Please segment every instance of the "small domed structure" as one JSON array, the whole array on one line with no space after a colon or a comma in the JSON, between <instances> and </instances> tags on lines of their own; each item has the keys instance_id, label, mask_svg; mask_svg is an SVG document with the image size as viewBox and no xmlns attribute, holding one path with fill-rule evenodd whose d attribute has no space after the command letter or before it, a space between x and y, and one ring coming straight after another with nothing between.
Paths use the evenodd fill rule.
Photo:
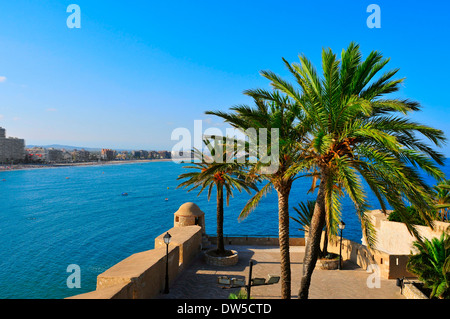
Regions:
<instances>
[{"instance_id":1,"label":"small domed structure","mask_svg":"<svg viewBox=\"0 0 450 319\"><path fill-rule=\"evenodd\" d=\"M194 202L188 202L181 205L174 215L174 226L179 227L197 225L202 227L202 232L205 233L205 229L204 212L200 210L200 208Z\"/></svg>"}]
</instances>

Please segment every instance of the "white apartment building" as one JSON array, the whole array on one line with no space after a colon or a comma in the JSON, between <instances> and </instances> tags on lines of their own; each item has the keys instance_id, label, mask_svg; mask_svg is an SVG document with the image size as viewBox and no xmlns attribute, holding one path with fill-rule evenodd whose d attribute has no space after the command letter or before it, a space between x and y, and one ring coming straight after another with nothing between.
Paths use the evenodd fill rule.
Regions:
<instances>
[{"instance_id":1,"label":"white apartment building","mask_svg":"<svg viewBox=\"0 0 450 319\"><path fill-rule=\"evenodd\" d=\"M25 154L25 143L24 139L14 138L10 137L6 138L6 130L0 127L0 162L20 161L24 160Z\"/></svg>"}]
</instances>

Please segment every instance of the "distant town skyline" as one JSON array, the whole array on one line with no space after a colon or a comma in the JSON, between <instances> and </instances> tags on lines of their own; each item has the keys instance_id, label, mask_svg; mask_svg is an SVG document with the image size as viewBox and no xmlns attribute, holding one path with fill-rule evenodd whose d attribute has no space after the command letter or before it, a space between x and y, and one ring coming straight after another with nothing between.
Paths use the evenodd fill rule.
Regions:
<instances>
[{"instance_id":1,"label":"distant town skyline","mask_svg":"<svg viewBox=\"0 0 450 319\"><path fill-rule=\"evenodd\" d=\"M352 41L359 43L364 54L377 49L392 60L385 69L399 68L398 78L406 77L402 90L396 95L420 102L424 109L414 117L421 123L443 130L449 139L447 86L450 67L446 62L450 46L448 39L450 3L441 1L438 6L418 1L398 2L383 0L337 2L333 0L309 1L232 1L222 2L200 1L195 2L177 1L170 2L138 1L132 3L108 1L74 1L81 10L81 28L69 28L65 22L70 14L66 11L69 1L3 1L0 5L0 61L4 61L0 68L0 126L8 129L8 135L25 139L27 145L46 145L57 144L93 148L170 150L177 141L171 141L171 132L178 127L192 129L195 119L213 127L225 127L219 119L203 115L206 110L227 110L234 105L250 103L250 99L242 94L245 89L268 88L268 81L260 76L260 70L271 70L290 80L281 58L295 63L302 52L319 68L321 61L321 49L329 47L338 53ZM369 28L366 22L369 15L366 8L374 2L381 8L381 28ZM450 145L440 150L450 158Z\"/></svg>"},{"instance_id":2,"label":"distant town skyline","mask_svg":"<svg viewBox=\"0 0 450 319\"><path fill-rule=\"evenodd\" d=\"M70 150L75 149L79 149L79 150L83 149L93 151L100 151L103 149L107 149L109 148L101 147L87 147L80 145L70 145L54 144L40 145L29 144L25 145L26 148L39 147L47 148L66 149ZM140 150L142 149L126 148L110 148L119 151L125 151ZM160 149L157 149L153 148L152 150L158 151Z\"/></svg>"},{"instance_id":3,"label":"distant town skyline","mask_svg":"<svg viewBox=\"0 0 450 319\"><path fill-rule=\"evenodd\" d=\"M7 136L5 128L0 127L0 169L11 169L10 165L19 164L19 165L26 164L65 164L74 163L111 161L140 160L172 159L172 151L168 150L159 150L129 149L91 148L75 146L53 144L51 145L26 145L24 139L16 137Z\"/></svg>"}]
</instances>

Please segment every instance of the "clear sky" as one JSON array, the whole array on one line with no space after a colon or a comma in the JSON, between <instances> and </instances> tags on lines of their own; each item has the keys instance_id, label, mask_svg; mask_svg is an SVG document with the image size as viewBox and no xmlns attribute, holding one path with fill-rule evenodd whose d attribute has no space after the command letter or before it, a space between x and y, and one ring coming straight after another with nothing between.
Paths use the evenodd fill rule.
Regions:
<instances>
[{"instance_id":1,"label":"clear sky","mask_svg":"<svg viewBox=\"0 0 450 319\"><path fill-rule=\"evenodd\" d=\"M327 0L305 1L228 0L224 1L120 1L82 0L34 1L16 0L0 2L0 126L5 127L9 136L25 138L27 144L65 144L78 146L147 149L171 149L176 142L171 140L171 131L179 126L192 129L194 120L199 119L210 125L219 127L219 120L204 116L205 110L225 110L234 105L251 102L241 93L246 89L268 86L268 81L259 75L259 70L268 69L287 77L281 58L294 62L303 52L319 67L322 47L329 47L338 53L352 41L358 42L365 56L372 50L378 50L392 59L387 68L401 68L398 77L407 77L399 96L419 101L425 109L417 117L421 122L444 130L450 139L449 111L450 1ZM381 9L381 29L369 29L365 21L370 14L366 10L370 3L378 4ZM73 3L79 5L81 12L81 28L68 28L66 22L68 17L67 6ZM450 146L445 146L444 153L450 157Z\"/></svg>"}]
</instances>

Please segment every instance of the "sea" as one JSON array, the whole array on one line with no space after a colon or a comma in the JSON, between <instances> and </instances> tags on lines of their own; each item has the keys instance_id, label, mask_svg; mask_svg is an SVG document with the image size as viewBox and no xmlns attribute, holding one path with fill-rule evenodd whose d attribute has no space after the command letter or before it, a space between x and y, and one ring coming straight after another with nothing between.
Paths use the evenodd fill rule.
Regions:
<instances>
[{"instance_id":1,"label":"sea","mask_svg":"<svg viewBox=\"0 0 450 319\"><path fill-rule=\"evenodd\" d=\"M95 290L97 276L115 264L133 254L154 248L154 239L173 227L174 214L184 202L195 202L205 214L206 234L216 235L216 199L214 191L209 202L206 192L198 194L198 190L189 191L177 187L181 181L177 180L179 175L188 171L183 163L157 161L107 165L77 166L23 170L0 171L0 299L59 299ZM224 234L230 236L276 237L278 233L278 207L276 191L262 198L257 208L245 220L238 220L239 214L251 195L235 191L228 206L224 205ZM343 237L361 243L361 226L352 203L347 197L342 202L342 218L346 224ZM299 202L315 199L315 194L307 194L311 186L311 179L301 178L294 182L290 197L290 216L297 217L293 207L297 207ZM68 285L68 278L72 273L74 265L78 265L80 272L80 287ZM298 224L290 220L290 237L303 237ZM379 208L376 199L369 193L369 200L374 210ZM449 177L449 166L443 167Z\"/></svg>"}]
</instances>

